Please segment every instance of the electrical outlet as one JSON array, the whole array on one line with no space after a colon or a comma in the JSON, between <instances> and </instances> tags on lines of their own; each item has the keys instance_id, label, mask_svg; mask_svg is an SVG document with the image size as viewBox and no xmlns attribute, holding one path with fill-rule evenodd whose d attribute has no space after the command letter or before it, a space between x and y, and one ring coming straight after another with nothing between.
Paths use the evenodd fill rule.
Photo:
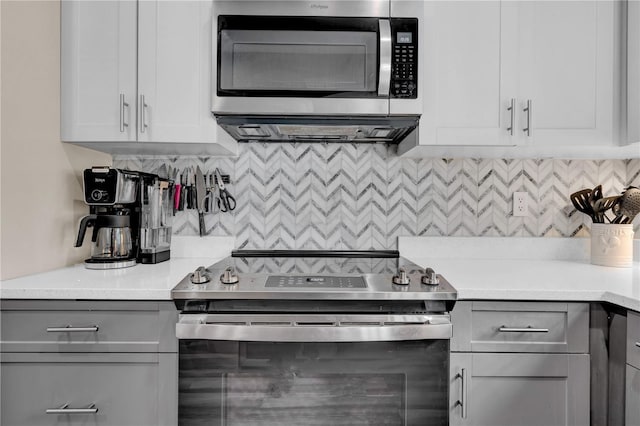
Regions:
<instances>
[{"instance_id":1,"label":"electrical outlet","mask_svg":"<svg viewBox=\"0 0 640 426\"><path fill-rule=\"evenodd\" d=\"M513 217L521 217L528 216L528 192L513 192Z\"/></svg>"}]
</instances>

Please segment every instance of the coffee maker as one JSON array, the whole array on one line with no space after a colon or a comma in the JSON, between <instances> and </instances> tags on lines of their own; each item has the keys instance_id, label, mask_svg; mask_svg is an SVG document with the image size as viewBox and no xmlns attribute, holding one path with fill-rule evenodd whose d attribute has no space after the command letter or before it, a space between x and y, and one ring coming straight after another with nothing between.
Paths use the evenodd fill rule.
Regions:
<instances>
[{"instance_id":1,"label":"coffee maker","mask_svg":"<svg viewBox=\"0 0 640 426\"><path fill-rule=\"evenodd\" d=\"M93 227L91 257L85 260L85 266L89 269L109 269L130 267L140 263L158 263L170 259L173 182L153 174L105 167L94 167L84 170L83 176L85 202L90 208L90 214L81 219L75 247L82 246L87 227Z\"/></svg>"}]
</instances>

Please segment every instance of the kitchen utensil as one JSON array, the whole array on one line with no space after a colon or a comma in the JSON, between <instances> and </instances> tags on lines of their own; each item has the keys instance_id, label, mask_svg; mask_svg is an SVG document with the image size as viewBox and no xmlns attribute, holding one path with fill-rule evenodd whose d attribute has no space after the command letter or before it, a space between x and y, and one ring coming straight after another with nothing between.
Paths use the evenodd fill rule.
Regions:
<instances>
[{"instance_id":1,"label":"kitchen utensil","mask_svg":"<svg viewBox=\"0 0 640 426\"><path fill-rule=\"evenodd\" d=\"M196 205L198 211L199 221L199 235L204 236L206 232L204 217L205 201L206 203L207 197L206 188L205 183L204 176L199 166L196 169L195 179L196 193L197 198Z\"/></svg>"},{"instance_id":2,"label":"kitchen utensil","mask_svg":"<svg viewBox=\"0 0 640 426\"><path fill-rule=\"evenodd\" d=\"M630 187L620 196L615 210L616 216L612 223L628 224L632 222L636 216L640 213L640 189L634 187Z\"/></svg>"},{"instance_id":3,"label":"kitchen utensil","mask_svg":"<svg viewBox=\"0 0 640 426\"><path fill-rule=\"evenodd\" d=\"M594 212L593 219L594 217L594 223L604 223L604 215L596 213L595 209L595 205L596 201L603 198L602 187L601 185L597 185L591 192L589 196L589 203Z\"/></svg>"},{"instance_id":4,"label":"kitchen utensil","mask_svg":"<svg viewBox=\"0 0 640 426\"><path fill-rule=\"evenodd\" d=\"M609 197L601 198L595 201L593 209L594 209L594 214L598 219L597 223L605 223L605 219L610 222L612 221L605 215L606 211L612 209L614 205L618 202L620 196L613 196Z\"/></svg>"},{"instance_id":5,"label":"kitchen utensil","mask_svg":"<svg viewBox=\"0 0 640 426\"><path fill-rule=\"evenodd\" d=\"M217 169L215 169L215 176L216 184L218 188L218 196L217 205L221 212L226 212L234 210L236 206L236 201L234 197L230 195L230 194L226 189L221 175Z\"/></svg>"},{"instance_id":6,"label":"kitchen utensil","mask_svg":"<svg viewBox=\"0 0 640 426\"><path fill-rule=\"evenodd\" d=\"M174 189L175 187L174 196L174 213L175 215L175 211L181 210L180 206L181 188L182 188L181 183L181 176L179 170L176 169L173 177L174 181Z\"/></svg>"},{"instance_id":7,"label":"kitchen utensil","mask_svg":"<svg viewBox=\"0 0 640 426\"><path fill-rule=\"evenodd\" d=\"M594 222L596 222L596 218L594 216L594 211L589 201L589 198L592 192L592 189L583 189L570 195L570 199L575 208L579 211L586 214L591 217Z\"/></svg>"}]
</instances>

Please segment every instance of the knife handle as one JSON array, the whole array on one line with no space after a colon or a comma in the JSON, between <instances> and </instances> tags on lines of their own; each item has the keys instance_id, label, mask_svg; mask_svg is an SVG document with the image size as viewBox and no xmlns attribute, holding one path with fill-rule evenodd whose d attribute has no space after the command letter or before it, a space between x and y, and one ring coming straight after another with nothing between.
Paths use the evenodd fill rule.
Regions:
<instances>
[{"instance_id":1,"label":"knife handle","mask_svg":"<svg viewBox=\"0 0 640 426\"><path fill-rule=\"evenodd\" d=\"M178 183L175 184L174 203L174 209L175 211L180 210L180 205L181 189L181 185Z\"/></svg>"},{"instance_id":2,"label":"knife handle","mask_svg":"<svg viewBox=\"0 0 640 426\"><path fill-rule=\"evenodd\" d=\"M205 235L206 234L205 230L206 232L204 217L204 213L201 211L199 211L199 234L201 237Z\"/></svg>"}]
</instances>

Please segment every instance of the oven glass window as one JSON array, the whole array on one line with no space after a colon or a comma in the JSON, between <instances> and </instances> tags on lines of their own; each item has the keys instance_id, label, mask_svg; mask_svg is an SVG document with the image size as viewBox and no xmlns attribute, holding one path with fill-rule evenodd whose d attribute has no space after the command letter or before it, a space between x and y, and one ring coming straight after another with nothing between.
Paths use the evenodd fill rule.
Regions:
<instances>
[{"instance_id":1,"label":"oven glass window","mask_svg":"<svg viewBox=\"0 0 640 426\"><path fill-rule=\"evenodd\" d=\"M220 38L219 89L228 92L244 91L253 92L316 92L329 93L352 92L375 92L377 88L377 32L350 31L221 30Z\"/></svg>"},{"instance_id":2,"label":"oven glass window","mask_svg":"<svg viewBox=\"0 0 640 426\"><path fill-rule=\"evenodd\" d=\"M334 343L278 343L181 340L180 348L179 424L184 426L201 424L234 426L307 425L426 425L435 426L448 424L449 340L389 342Z\"/></svg>"}]
</instances>

